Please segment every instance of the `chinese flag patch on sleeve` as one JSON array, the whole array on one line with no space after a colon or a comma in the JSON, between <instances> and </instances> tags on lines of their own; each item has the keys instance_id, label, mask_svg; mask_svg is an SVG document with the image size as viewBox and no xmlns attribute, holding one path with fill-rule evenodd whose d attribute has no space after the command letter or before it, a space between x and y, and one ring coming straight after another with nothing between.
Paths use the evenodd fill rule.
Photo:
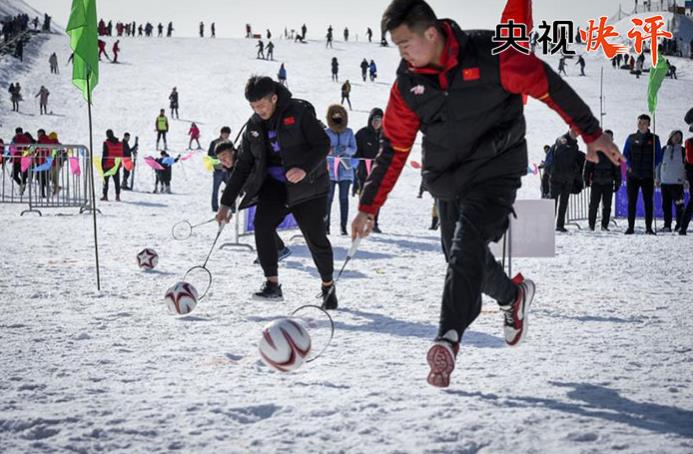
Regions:
<instances>
[{"instance_id":1,"label":"chinese flag patch on sleeve","mask_svg":"<svg viewBox=\"0 0 693 454\"><path fill-rule=\"evenodd\" d=\"M294 125L295 123L295 118L292 116L291 116L283 119L283 124L286 126Z\"/></svg>"}]
</instances>

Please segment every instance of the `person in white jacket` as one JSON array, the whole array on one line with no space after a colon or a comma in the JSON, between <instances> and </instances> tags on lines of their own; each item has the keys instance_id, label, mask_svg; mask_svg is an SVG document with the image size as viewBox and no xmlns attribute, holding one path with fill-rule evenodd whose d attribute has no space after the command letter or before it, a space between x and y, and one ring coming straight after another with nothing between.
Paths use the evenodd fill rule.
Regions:
<instances>
[{"instance_id":1,"label":"person in white jacket","mask_svg":"<svg viewBox=\"0 0 693 454\"><path fill-rule=\"evenodd\" d=\"M671 232L672 217L672 213L671 209L673 204L675 208L676 220L674 231L678 231L681 224L684 207L684 183L686 176L684 161L685 151L682 144L683 138L683 133L679 130L674 130L670 135L666 146L663 151L663 158L656 172L656 185L661 187L662 203L662 207L664 215L664 223L663 232Z\"/></svg>"}]
</instances>

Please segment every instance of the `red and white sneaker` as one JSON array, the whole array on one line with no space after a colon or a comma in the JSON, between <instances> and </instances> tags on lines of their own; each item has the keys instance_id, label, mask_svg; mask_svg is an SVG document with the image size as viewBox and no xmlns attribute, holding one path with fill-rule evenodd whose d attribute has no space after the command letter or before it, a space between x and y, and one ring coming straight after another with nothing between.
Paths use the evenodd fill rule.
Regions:
<instances>
[{"instance_id":1,"label":"red and white sneaker","mask_svg":"<svg viewBox=\"0 0 693 454\"><path fill-rule=\"evenodd\" d=\"M434 344L429 350L427 354L427 361L430 367L430 371L427 378L427 382L432 386L444 388L449 386L450 376L455 366L455 361L459 348L459 342L455 341L458 339L456 332L451 330L443 337L436 340Z\"/></svg>"},{"instance_id":2,"label":"red and white sneaker","mask_svg":"<svg viewBox=\"0 0 693 454\"><path fill-rule=\"evenodd\" d=\"M535 294L535 285L533 281L525 279L519 272L512 280L518 287L518 291L516 299L511 305L499 307L504 313L504 334L507 345L514 347L519 346L526 335L528 328L528 316L531 304Z\"/></svg>"}]
</instances>

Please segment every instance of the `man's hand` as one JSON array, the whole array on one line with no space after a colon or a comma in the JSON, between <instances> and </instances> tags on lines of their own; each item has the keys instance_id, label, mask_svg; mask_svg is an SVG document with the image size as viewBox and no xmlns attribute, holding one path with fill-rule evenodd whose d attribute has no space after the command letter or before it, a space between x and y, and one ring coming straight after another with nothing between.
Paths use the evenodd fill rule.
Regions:
<instances>
[{"instance_id":1,"label":"man's hand","mask_svg":"<svg viewBox=\"0 0 693 454\"><path fill-rule=\"evenodd\" d=\"M216 221L221 225L222 223L226 223L230 222L232 215L229 208L230 207L222 206L218 209L216 216Z\"/></svg>"},{"instance_id":2,"label":"man's hand","mask_svg":"<svg viewBox=\"0 0 693 454\"><path fill-rule=\"evenodd\" d=\"M586 160L596 163L600 162L596 151L602 151L614 165L620 165L621 162L625 162L625 159L608 134L602 134L598 139L588 144L587 147Z\"/></svg>"},{"instance_id":3,"label":"man's hand","mask_svg":"<svg viewBox=\"0 0 693 454\"><path fill-rule=\"evenodd\" d=\"M358 213L352 222L352 240L354 240L358 237L364 238L368 236L371 232L373 228L374 224L374 219L373 215L366 213L362 212L358 212Z\"/></svg>"},{"instance_id":4,"label":"man's hand","mask_svg":"<svg viewBox=\"0 0 693 454\"><path fill-rule=\"evenodd\" d=\"M300 168L294 167L287 171L285 177L286 175L287 180L292 183L298 183L304 179L306 175L306 172Z\"/></svg>"}]
</instances>

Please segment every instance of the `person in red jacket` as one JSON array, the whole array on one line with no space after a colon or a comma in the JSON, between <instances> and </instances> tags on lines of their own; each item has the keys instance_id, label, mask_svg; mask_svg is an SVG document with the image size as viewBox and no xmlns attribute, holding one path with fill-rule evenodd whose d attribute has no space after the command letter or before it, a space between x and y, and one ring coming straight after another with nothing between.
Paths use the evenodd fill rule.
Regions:
<instances>
[{"instance_id":1,"label":"person in red jacket","mask_svg":"<svg viewBox=\"0 0 693 454\"><path fill-rule=\"evenodd\" d=\"M688 182L689 200L686 208L682 217L682 222L679 231L679 235L687 235L687 230L693 216L693 137L689 137L685 142L685 156L684 161L686 172L686 177ZM684 120L689 126L689 131L693 133L693 107L685 115Z\"/></svg>"},{"instance_id":2,"label":"person in red jacket","mask_svg":"<svg viewBox=\"0 0 693 454\"><path fill-rule=\"evenodd\" d=\"M24 152L28 150L28 146L33 143L33 139L28 134L24 132L22 128L19 127L15 129L15 135L12 140L12 144L11 153L13 166L12 173L12 178L19 187L19 192L20 196L24 194L28 176L28 171L21 171L21 158Z\"/></svg>"},{"instance_id":3,"label":"person in red jacket","mask_svg":"<svg viewBox=\"0 0 693 454\"><path fill-rule=\"evenodd\" d=\"M33 167L37 167L43 165L51 154L51 150L49 148L37 147L35 151L33 163ZM41 192L41 197L46 198L46 189L48 185L49 176L48 175L48 171L34 172L34 175L38 179ZM48 145L53 144L53 142L46 133L44 129L39 129L37 132L37 138L36 143Z\"/></svg>"},{"instance_id":4,"label":"person in red jacket","mask_svg":"<svg viewBox=\"0 0 693 454\"><path fill-rule=\"evenodd\" d=\"M123 144L114 135L113 131L109 129L106 132L107 139L103 142L102 157L102 169L104 173L103 194L101 201L108 201L108 193L110 176L106 176L107 173L117 166L114 174L112 175L115 187L116 197L115 201L120 201L120 193L121 189L120 182L120 168L122 159L124 156L124 151Z\"/></svg>"},{"instance_id":5,"label":"person in red jacket","mask_svg":"<svg viewBox=\"0 0 693 454\"><path fill-rule=\"evenodd\" d=\"M393 0L382 16L382 30L390 32L402 58L384 116L381 148L361 194L359 211L352 224L352 238L365 237L373 230L375 215L384 203L404 167L418 132L422 130L422 172L427 190L437 199L443 248L448 265L442 300L438 335L427 355L430 370L427 380L433 386L448 387L463 333L480 313L482 292L496 299L504 316L505 341L510 346L519 345L526 333L526 320L536 286L519 275L511 281L489 250L489 243L500 239L507 229L517 190L528 165L522 95L529 95L547 104L581 135L587 144L587 159L595 161L599 149L616 164L622 159L618 149L602 131L587 105L553 70L534 55L510 48L494 56L493 31L463 32L453 20L438 20L430 6L423 0Z\"/></svg>"},{"instance_id":6,"label":"person in red jacket","mask_svg":"<svg viewBox=\"0 0 693 454\"><path fill-rule=\"evenodd\" d=\"M100 39L98 41L99 55L98 53L99 59L100 61L102 53L110 62L110 58L107 54L105 49L106 43L106 42Z\"/></svg>"},{"instance_id":7,"label":"person in red jacket","mask_svg":"<svg viewBox=\"0 0 693 454\"><path fill-rule=\"evenodd\" d=\"M188 132L188 134L190 137L189 143L188 150L191 150L191 148L193 140L197 142L197 150L202 149L199 140L200 135L200 131L196 124L193 121Z\"/></svg>"}]
</instances>

